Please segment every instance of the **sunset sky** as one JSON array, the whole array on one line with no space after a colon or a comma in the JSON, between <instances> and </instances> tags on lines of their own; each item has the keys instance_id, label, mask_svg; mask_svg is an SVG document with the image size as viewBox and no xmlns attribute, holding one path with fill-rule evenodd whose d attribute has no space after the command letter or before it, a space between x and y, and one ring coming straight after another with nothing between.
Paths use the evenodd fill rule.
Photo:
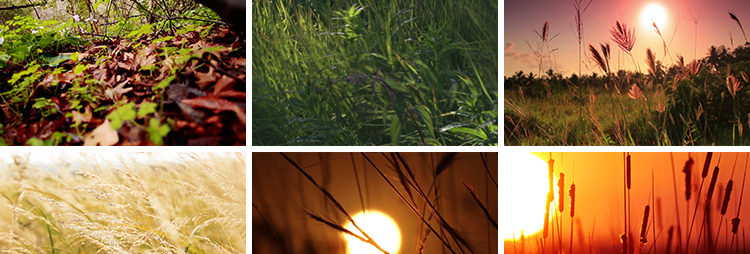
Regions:
<instances>
[{"instance_id":1,"label":"sunset sky","mask_svg":"<svg viewBox=\"0 0 750 254\"><path fill-rule=\"evenodd\" d=\"M648 239L648 244L643 247L641 253L646 253L656 246L659 254L665 251L668 228L677 224L677 217L680 217L683 243L687 237L687 228L695 210L696 200L700 200L701 204L698 209L690 243L692 254L696 245L703 214L703 206L712 173L717 164L720 168L716 186L711 204L714 238L716 234L721 215L716 206L720 204L725 187L731 178L735 182L726 214L720 223L729 222L737 215L748 153L714 153L707 176L700 194L701 174L707 153L674 153L670 159L670 153L631 153L632 168L631 203L631 228L637 241L645 206L650 203L652 168L654 176L654 187L656 206L651 205ZM587 254L590 245L595 253L619 253L619 235L625 231L623 212L623 153L553 153L555 177L562 171L565 175L565 209L561 218L563 246L568 249L570 236L569 197L568 192L572 181L576 186L576 204L574 238L574 254L585 248ZM503 163L510 165L517 165L512 168L507 166L500 168L500 187L513 183L507 181L509 174L520 172L542 172L539 189L548 190L546 161L550 158L550 153L533 153L541 159L541 166L537 168L528 167L529 162ZM750 213L750 191L746 189L739 215L741 221L738 236L743 231L749 231ZM691 182L692 189L690 203L685 202L685 175L682 171L689 156L694 160ZM516 235L515 248L513 239L505 239L504 244L505 253L520 253L520 236ZM539 203L537 198L526 197L523 201L506 205L510 209L519 209ZM727 226L723 225L717 243L718 248L728 247L732 235L729 231L730 238L726 238ZM509 190L499 189L501 193L512 193L516 195L525 195L535 188L530 187L526 190ZM500 220L500 228L506 230L520 219L517 217L512 220ZM536 245L541 233L526 235L527 243L532 242ZM503 157L504 162L513 158L523 158L522 154ZM543 222L544 205L541 205L540 216L534 217ZM658 239L654 240L653 220L656 216L656 232ZM525 246L526 253L536 253L533 246ZM677 242L675 234L672 246L673 252ZM552 234L557 238L557 226L555 226ZM500 218L507 218L503 214L502 208ZM507 204L503 200L501 195L501 204ZM540 201L544 204L544 195ZM700 246L706 245L704 240ZM736 160L736 167L732 173Z\"/></svg>"},{"instance_id":2,"label":"sunset sky","mask_svg":"<svg viewBox=\"0 0 750 254\"><path fill-rule=\"evenodd\" d=\"M619 69L634 69L632 60L612 41L610 31L617 20L635 29L636 39L632 54L641 70L645 72L648 68L645 62L647 48L651 48L658 60L662 60L668 66L676 61L676 55L682 55L686 62L706 56L709 47L724 45L731 49L730 33L735 47L745 42L741 30L735 21L730 18L728 11L732 11L743 24L746 31L750 28L750 1L718 0L714 1L700 0L628 1L594 0L583 15L584 29L584 37L582 61L589 55L588 45L592 44L599 48L599 43L609 43L612 51L612 67ZM549 21L550 27L549 37L560 34L548 43L550 49L559 49L552 53L552 68L565 76L578 72L578 43L576 38L573 0L562 1L546 0L504 0L504 76L511 76L520 70L538 74L538 66L532 51L526 41L536 50L538 38L532 30L540 31L545 21ZM663 6L666 13L666 24L659 28L668 46L674 33L674 38L668 49L672 59L665 57L662 42L652 25L643 21L642 15L646 6L653 3ZM590 62L587 66L582 64L582 73L603 72ZM551 67L548 60L543 63L543 73ZM693 19L697 17L697 46L695 42L695 24Z\"/></svg>"},{"instance_id":3,"label":"sunset sky","mask_svg":"<svg viewBox=\"0 0 750 254\"><path fill-rule=\"evenodd\" d=\"M253 253L343 253L344 243L339 232L311 218L306 211L343 224L347 220L300 171L278 153L254 153L252 169L253 237ZM410 166L418 185L429 191L430 199L435 202L434 194L438 194L437 209L446 221L455 228L478 253L498 253L497 229L491 226L487 218L461 181L472 186L487 205L490 214L497 222L497 174L498 160L497 153L484 153L486 167L479 153L457 153L448 167L440 171L436 182L433 176L441 160L446 157L448 153L402 153L405 162ZM421 221L392 188L388 181L408 200L412 200L403 188L393 165L389 161L391 153L371 153L366 156L385 173L387 181L381 176L361 153L287 153L288 157L300 166L333 196L348 212L353 214L364 209L378 211L392 218L399 228L402 237L400 253L415 253L420 239L419 234ZM433 233L424 240L423 253L443 253L443 246ZM424 204L412 188L417 209L424 214ZM432 222L436 229L440 229L433 217Z\"/></svg>"}]
</instances>

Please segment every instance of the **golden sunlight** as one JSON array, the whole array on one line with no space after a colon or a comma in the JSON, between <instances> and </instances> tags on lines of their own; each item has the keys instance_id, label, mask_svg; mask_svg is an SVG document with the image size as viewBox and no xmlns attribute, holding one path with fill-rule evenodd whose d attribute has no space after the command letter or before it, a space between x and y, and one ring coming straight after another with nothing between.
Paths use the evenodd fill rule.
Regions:
<instances>
[{"instance_id":1,"label":"golden sunlight","mask_svg":"<svg viewBox=\"0 0 750 254\"><path fill-rule=\"evenodd\" d=\"M508 181L501 192L508 193L509 205L504 208L507 218L512 218L507 227L503 230L502 237L507 240L519 239L522 234L528 236L537 232L543 229L546 199L549 191L548 181L548 169L547 162L536 156L530 153L519 153L505 157L514 159L505 163L506 165L501 172L501 177L514 180ZM556 176L553 180L553 185L555 196L557 195Z\"/></svg>"},{"instance_id":2,"label":"golden sunlight","mask_svg":"<svg viewBox=\"0 0 750 254\"><path fill-rule=\"evenodd\" d=\"M373 211L368 211L365 213L359 213L352 217L359 227L375 240L376 243L384 250L390 253L396 253L400 247L401 239L400 232L395 222L389 217L381 212ZM362 241L351 235L345 234L347 245L347 254L381 254L383 253L370 244ZM363 236L351 222L347 222L345 228L359 236Z\"/></svg>"},{"instance_id":3,"label":"golden sunlight","mask_svg":"<svg viewBox=\"0 0 750 254\"><path fill-rule=\"evenodd\" d=\"M665 26L667 23L667 13L665 9L661 4L657 3L650 3L644 8L641 16L642 22L645 28L649 31L653 31L654 29L653 25L655 22L659 29L660 30L664 30Z\"/></svg>"}]
</instances>

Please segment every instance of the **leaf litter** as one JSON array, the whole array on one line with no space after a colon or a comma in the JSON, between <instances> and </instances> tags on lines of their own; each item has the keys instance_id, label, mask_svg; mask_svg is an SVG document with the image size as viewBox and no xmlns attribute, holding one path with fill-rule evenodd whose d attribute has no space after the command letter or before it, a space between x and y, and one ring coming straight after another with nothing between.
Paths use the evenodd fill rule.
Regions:
<instances>
[{"instance_id":1,"label":"leaf litter","mask_svg":"<svg viewBox=\"0 0 750 254\"><path fill-rule=\"evenodd\" d=\"M29 98L0 98L1 144L8 145L40 144L31 141L42 141L49 145L246 145L246 79L245 38L226 27L201 27L196 31L170 36L166 34L154 34L131 39L115 38L96 40L78 52L66 52L59 55L69 60L55 62L56 68L42 65L37 71L42 75L32 80ZM15 74L34 64L9 62L0 72L0 83L9 83ZM10 89L3 87L1 92L5 95Z\"/></svg>"}]
</instances>

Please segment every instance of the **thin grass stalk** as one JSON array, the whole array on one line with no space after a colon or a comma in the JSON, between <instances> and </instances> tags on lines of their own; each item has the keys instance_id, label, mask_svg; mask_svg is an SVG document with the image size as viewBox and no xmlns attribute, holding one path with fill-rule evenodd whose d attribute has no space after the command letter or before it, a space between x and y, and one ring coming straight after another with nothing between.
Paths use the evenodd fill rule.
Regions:
<instances>
[{"instance_id":1,"label":"thin grass stalk","mask_svg":"<svg viewBox=\"0 0 750 254\"><path fill-rule=\"evenodd\" d=\"M632 176L631 178L632 173L632 169L631 156L628 152L627 157L627 168L626 172L627 176L627 216L628 224L627 228L628 240L628 254L632 254L634 250L632 228L632 211L631 196Z\"/></svg>"},{"instance_id":2,"label":"thin grass stalk","mask_svg":"<svg viewBox=\"0 0 750 254\"><path fill-rule=\"evenodd\" d=\"M666 254L671 254L671 247L672 243L673 235L674 226L671 226L668 231L667 246Z\"/></svg>"},{"instance_id":3,"label":"thin grass stalk","mask_svg":"<svg viewBox=\"0 0 750 254\"><path fill-rule=\"evenodd\" d=\"M719 167L721 160L723 154L719 154L719 158L717 162L717 166L714 168L706 196L704 218L702 221L701 227L699 231L698 241L697 243L696 252L699 248L702 237L701 239L702 234L707 221L709 221L708 214L710 211L710 209L713 193L715 189L717 179L719 171ZM705 232L711 232L710 229ZM707 238L711 239L710 237Z\"/></svg>"},{"instance_id":4,"label":"thin grass stalk","mask_svg":"<svg viewBox=\"0 0 750 254\"><path fill-rule=\"evenodd\" d=\"M630 184L630 172L631 162L629 154L623 153L625 165L624 175L623 182L624 180L623 192L624 200L623 198L624 212L624 220L625 228L624 232L620 237L622 244L622 254L628 254L630 253L628 241L629 237L629 233L630 227L629 228L628 209L628 196Z\"/></svg>"},{"instance_id":5,"label":"thin grass stalk","mask_svg":"<svg viewBox=\"0 0 750 254\"><path fill-rule=\"evenodd\" d=\"M674 162L673 153L670 153L670 158L672 169L673 181L674 197L676 213L677 221L677 236L678 242L677 249L677 253L682 253L682 239L680 223L680 215L677 195L678 191L677 192L676 176Z\"/></svg>"},{"instance_id":6,"label":"thin grass stalk","mask_svg":"<svg viewBox=\"0 0 750 254\"><path fill-rule=\"evenodd\" d=\"M721 219L722 221L726 212L729 200L730 200L731 194L733 187L733 180L729 180L729 181L725 190L724 198L721 209ZM719 226L719 234L721 230L721 223ZM715 242L718 241L718 235L717 233L717 237Z\"/></svg>"},{"instance_id":7,"label":"thin grass stalk","mask_svg":"<svg viewBox=\"0 0 750 254\"><path fill-rule=\"evenodd\" d=\"M729 14L731 19L735 21L739 26L740 27L743 34L744 39L745 38L747 44L747 38L745 34L744 29L741 24L741 23L737 17L736 18L735 14L730 11L728 11L728 15Z\"/></svg>"},{"instance_id":8,"label":"thin grass stalk","mask_svg":"<svg viewBox=\"0 0 750 254\"><path fill-rule=\"evenodd\" d=\"M462 179L461 181L463 184L467 189L485 214L488 220L489 222L490 220L491 225L497 229L499 227L498 226L497 222L493 219L484 203L481 200L473 187L468 184Z\"/></svg>"},{"instance_id":9,"label":"thin grass stalk","mask_svg":"<svg viewBox=\"0 0 750 254\"><path fill-rule=\"evenodd\" d=\"M306 172L295 162L284 153L280 153L289 163L299 171L324 194L325 197L335 205L338 210L343 213L356 229L360 231L364 236L367 240L361 240L375 247L380 251L386 254L390 254L384 250L363 230L359 227L349 214L343 207L327 190L322 187ZM308 214L312 216L309 212ZM326 222L320 221L324 223Z\"/></svg>"},{"instance_id":10,"label":"thin grass stalk","mask_svg":"<svg viewBox=\"0 0 750 254\"><path fill-rule=\"evenodd\" d=\"M656 233L656 229L657 219L656 212L657 208L655 204L654 175L653 170L653 166L652 169L652 194L653 192L652 199L652 205L654 205L654 214L655 214L653 218L654 222L652 225L653 229L654 243L654 253L658 253L657 245L658 241L658 236ZM659 221L661 221L661 218L659 218Z\"/></svg>"},{"instance_id":11,"label":"thin grass stalk","mask_svg":"<svg viewBox=\"0 0 750 254\"><path fill-rule=\"evenodd\" d=\"M571 185L569 192L570 198L570 208L571 228L570 239L569 248L569 252L567 253L574 253L572 252L573 246L573 231L574 225L573 220L574 222L575 206L575 186L574 181Z\"/></svg>"},{"instance_id":12,"label":"thin grass stalk","mask_svg":"<svg viewBox=\"0 0 750 254\"><path fill-rule=\"evenodd\" d=\"M748 154L747 156L746 154L745 170L743 178L743 182L741 190L741 193L737 209L736 217L732 219L732 230L731 230L733 234L732 241L730 245L730 252L733 246L734 242L734 241L737 236L738 229L740 221L739 216L742 202L742 198L744 195L744 189L746 180L747 172L748 158L750 158L750 154Z\"/></svg>"},{"instance_id":13,"label":"thin grass stalk","mask_svg":"<svg viewBox=\"0 0 750 254\"><path fill-rule=\"evenodd\" d=\"M489 170L489 168L486 161L485 154L486 153L480 153L480 157L482 160L482 162L486 171L488 178L492 181L496 188L498 188L498 184L497 182L492 176ZM403 160L402 161L403 163Z\"/></svg>"},{"instance_id":14,"label":"thin grass stalk","mask_svg":"<svg viewBox=\"0 0 750 254\"><path fill-rule=\"evenodd\" d=\"M713 153L709 152L706 157L701 175L702 178L701 183L699 188L698 197L700 197L705 180L705 178L708 174L708 170L710 165L712 154ZM693 215L690 224L686 245L690 246L689 245L690 240L695 219L697 213L697 209L699 204L698 199L699 198L696 198L696 202ZM687 168L687 163L686 166Z\"/></svg>"},{"instance_id":15,"label":"thin grass stalk","mask_svg":"<svg viewBox=\"0 0 750 254\"><path fill-rule=\"evenodd\" d=\"M437 231L433 228L417 210L407 202L406 198L400 193L390 181L374 163L370 159L365 153L361 153L371 166L376 169L376 170L386 182L402 200L433 232L434 234L438 235ZM414 188L418 190L417 193L423 198L430 208L432 213L434 213L440 221L443 226L447 225L444 220L440 215L432 204L423 193L416 188ZM456 253L450 246L446 240L440 237L438 237L441 241L452 253ZM453 235L456 231L450 230L448 231ZM464 239L458 237L462 240Z\"/></svg>"}]
</instances>

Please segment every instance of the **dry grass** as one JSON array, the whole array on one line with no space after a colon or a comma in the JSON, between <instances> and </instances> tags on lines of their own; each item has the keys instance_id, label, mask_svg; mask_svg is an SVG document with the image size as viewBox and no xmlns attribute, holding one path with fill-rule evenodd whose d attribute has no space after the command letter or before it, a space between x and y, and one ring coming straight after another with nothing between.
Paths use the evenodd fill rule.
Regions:
<instances>
[{"instance_id":1,"label":"dry grass","mask_svg":"<svg viewBox=\"0 0 750 254\"><path fill-rule=\"evenodd\" d=\"M0 232L0 245L5 253L246 253L246 209L245 154L233 154L181 154L178 163L155 160L145 162L121 157L119 161L110 163L101 163L101 155L86 155L79 161L63 161L55 171L37 168L31 164L19 161L0 178ZM164 155L148 154L155 159Z\"/></svg>"}]
</instances>

